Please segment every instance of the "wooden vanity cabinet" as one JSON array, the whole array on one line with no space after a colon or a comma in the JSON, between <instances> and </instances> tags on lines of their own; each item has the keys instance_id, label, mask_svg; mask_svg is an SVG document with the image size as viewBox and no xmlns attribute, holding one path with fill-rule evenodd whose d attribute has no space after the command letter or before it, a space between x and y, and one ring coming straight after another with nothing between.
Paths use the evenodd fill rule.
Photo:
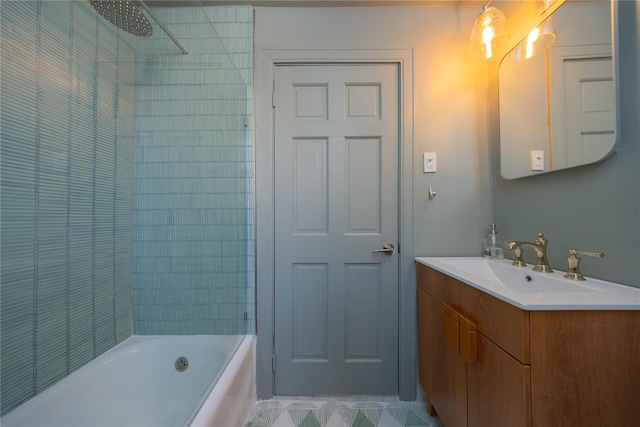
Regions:
<instances>
[{"instance_id":1,"label":"wooden vanity cabinet","mask_svg":"<svg viewBox=\"0 0 640 427\"><path fill-rule=\"evenodd\" d=\"M453 278L418 263L417 275L418 283L419 380L428 398L430 414L439 416L446 427L471 426L530 426L531 413L530 402L530 367L521 362L529 360L528 345L528 316L520 310L481 292ZM515 359L502 348L512 349L522 360ZM493 342L488 337L493 337L501 346Z\"/></svg>"},{"instance_id":2,"label":"wooden vanity cabinet","mask_svg":"<svg viewBox=\"0 0 640 427\"><path fill-rule=\"evenodd\" d=\"M611 425L619 426L636 425L640 417L640 311L525 311L417 262L419 380L428 398L430 414L439 416L446 427L469 426L504 427L595 426Z\"/></svg>"}]
</instances>

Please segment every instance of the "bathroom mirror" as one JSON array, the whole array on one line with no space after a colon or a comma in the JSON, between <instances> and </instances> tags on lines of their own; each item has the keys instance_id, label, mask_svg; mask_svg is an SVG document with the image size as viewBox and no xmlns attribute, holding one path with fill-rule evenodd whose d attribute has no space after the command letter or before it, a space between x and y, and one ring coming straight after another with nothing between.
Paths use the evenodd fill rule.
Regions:
<instances>
[{"instance_id":1,"label":"bathroom mirror","mask_svg":"<svg viewBox=\"0 0 640 427\"><path fill-rule=\"evenodd\" d=\"M556 34L555 42L546 50L526 60L518 49L519 43L503 59L499 68L500 155L501 175L506 179L520 178L596 162L608 157L614 150L617 138L615 59L612 37L614 3L609 1L568 1L562 4L550 17Z\"/></svg>"}]
</instances>

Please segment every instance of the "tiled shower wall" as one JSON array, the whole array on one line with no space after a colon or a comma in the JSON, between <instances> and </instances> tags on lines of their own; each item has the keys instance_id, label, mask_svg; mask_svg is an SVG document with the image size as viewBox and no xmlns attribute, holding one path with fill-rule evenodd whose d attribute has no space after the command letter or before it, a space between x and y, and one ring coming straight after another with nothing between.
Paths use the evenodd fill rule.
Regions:
<instances>
[{"instance_id":1,"label":"tiled shower wall","mask_svg":"<svg viewBox=\"0 0 640 427\"><path fill-rule=\"evenodd\" d=\"M131 335L131 231L130 220L135 92L135 38L117 30L94 11L86 0L68 1L2 1L1 10L1 205L1 407L4 414Z\"/></svg>"},{"instance_id":2,"label":"tiled shower wall","mask_svg":"<svg viewBox=\"0 0 640 427\"><path fill-rule=\"evenodd\" d=\"M251 128L251 100L253 12L251 7L232 8L159 8L154 11L188 51L189 55L182 55L176 46L160 32L138 42L137 94L133 194L133 292L134 334L246 334L254 331L253 184L253 150Z\"/></svg>"}]
</instances>

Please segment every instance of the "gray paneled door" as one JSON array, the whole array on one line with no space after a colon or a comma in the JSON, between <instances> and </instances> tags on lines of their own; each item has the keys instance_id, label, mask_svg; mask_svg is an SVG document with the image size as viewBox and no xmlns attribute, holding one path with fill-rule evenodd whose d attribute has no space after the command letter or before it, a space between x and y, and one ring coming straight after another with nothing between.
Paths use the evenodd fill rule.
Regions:
<instances>
[{"instance_id":1,"label":"gray paneled door","mask_svg":"<svg viewBox=\"0 0 640 427\"><path fill-rule=\"evenodd\" d=\"M398 247L398 187L399 79L397 64L277 65L275 76L275 395L352 394L398 395L398 252L372 252L389 244Z\"/></svg>"}]
</instances>

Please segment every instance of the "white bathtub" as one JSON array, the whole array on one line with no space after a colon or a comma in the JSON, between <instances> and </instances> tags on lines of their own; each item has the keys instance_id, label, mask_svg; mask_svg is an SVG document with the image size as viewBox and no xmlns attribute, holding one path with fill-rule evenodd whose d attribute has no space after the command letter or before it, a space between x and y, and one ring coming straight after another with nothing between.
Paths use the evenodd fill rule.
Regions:
<instances>
[{"instance_id":1,"label":"white bathtub","mask_svg":"<svg viewBox=\"0 0 640 427\"><path fill-rule=\"evenodd\" d=\"M150 427L207 426L224 427L241 426L255 398L254 365L254 339L250 336L133 336L79 369L63 380L23 404L0 419L2 427L18 426L31 427ZM175 361L180 357L187 357L188 367L182 372L176 370Z\"/></svg>"}]
</instances>

